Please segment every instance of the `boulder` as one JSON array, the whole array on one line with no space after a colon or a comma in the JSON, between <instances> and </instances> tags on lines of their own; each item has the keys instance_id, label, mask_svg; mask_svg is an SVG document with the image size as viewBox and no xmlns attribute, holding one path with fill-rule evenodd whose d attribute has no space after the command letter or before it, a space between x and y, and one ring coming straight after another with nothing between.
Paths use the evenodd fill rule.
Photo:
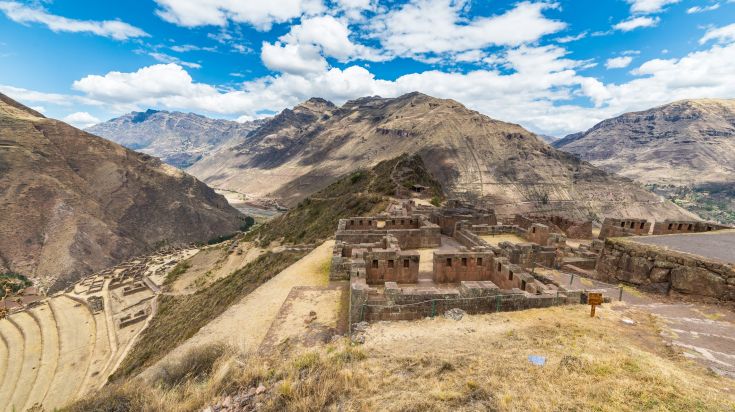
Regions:
<instances>
[{"instance_id":1,"label":"boulder","mask_svg":"<svg viewBox=\"0 0 735 412\"><path fill-rule=\"evenodd\" d=\"M672 286L675 290L687 293L716 297L720 297L725 293L726 287L725 279L703 268L693 267L679 266L671 270L671 278Z\"/></svg>"}]
</instances>

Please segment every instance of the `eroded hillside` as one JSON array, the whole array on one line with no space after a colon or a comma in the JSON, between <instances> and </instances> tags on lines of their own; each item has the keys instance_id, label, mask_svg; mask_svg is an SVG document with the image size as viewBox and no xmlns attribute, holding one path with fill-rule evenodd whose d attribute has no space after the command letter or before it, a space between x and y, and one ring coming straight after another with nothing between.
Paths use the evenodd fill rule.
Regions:
<instances>
[{"instance_id":1,"label":"eroded hillside","mask_svg":"<svg viewBox=\"0 0 735 412\"><path fill-rule=\"evenodd\" d=\"M339 176L357 169L366 168L405 152L419 154L450 197L457 197L472 201L492 203L500 214L536 209L596 217L607 215L634 215L654 218L681 217L687 213L632 182L607 173L566 153L554 149L520 126L498 121L466 108L456 101L438 99L418 93L411 93L395 99L368 97L348 102L340 108L322 99L312 99L290 110L285 110L250 135L248 142L205 158L194 165L189 171L213 186L238 191L249 195L275 197L291 205L332 182Z\"/></svg>"},{"instance_id":2,"label":"eroded hillside","mask_svg":"<svg viewBox=\"0 0 735 412\"><path fill-rule=\"evenodd\" d=\"M162 246L202 241L238 230L244 217L205 184L149 155L140 154L42 115L0 94L0 250L0 271L10 271L26 275L43 287L61 288L84 275Z\"/></svg>"}]
</instances>

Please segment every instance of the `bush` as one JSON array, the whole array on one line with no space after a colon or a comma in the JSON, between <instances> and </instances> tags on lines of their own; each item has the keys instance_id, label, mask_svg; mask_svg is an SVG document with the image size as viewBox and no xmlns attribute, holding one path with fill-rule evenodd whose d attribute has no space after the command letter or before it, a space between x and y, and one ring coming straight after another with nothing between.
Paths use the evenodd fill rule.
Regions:
<instances>
[{"instance_id":1,"label":"bush","mask_svg":"<svg viewBox=\"0 0 735 412\"><path fill-rule=\"evenodd\" d=\"M437 207L439 207L441 204L441 199L437 196L433 196L430 201L431 204Z\"/></svg>"},{"instance_id":2,"label":"bush","mask_svg":"<svg viewBox=\"0 0 735 412\"><path fill-rule=\"evenodd\" d=\"M255 219L251 216L245 216L243 224L240 226L239 230L242 232L247 232L255 223Z\"/></svg>"}]
</instances>

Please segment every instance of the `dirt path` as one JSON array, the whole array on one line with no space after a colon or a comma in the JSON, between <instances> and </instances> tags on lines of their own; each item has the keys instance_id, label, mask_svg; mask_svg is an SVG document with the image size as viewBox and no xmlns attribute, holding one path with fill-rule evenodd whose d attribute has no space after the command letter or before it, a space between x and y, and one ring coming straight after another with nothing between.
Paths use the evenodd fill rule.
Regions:
<instances>
[{"instance_id":1,"label":"dirt path","mask_svg":"<svg viewBox=\"0 0 735 412\"><path fill-rule=\"evenodd\" d=\"M714 305L682 302L664 297L640 292L633 288L623 287L622 303L614 306L616 310L626 313L642 312L653 315L659 320L663 337L683 350L685 355L709 367L719 374L735 378L735 312ZM618 301L620 297L618 286L575 275L573 279L570 274L538 269L543 273L556 279L564 284L569 284L578 289L605 289L604 295L610 297L612 301Z\"/></svg>"},{"instance_id":2,"label":"dirt path","mask_svg":"<svg viewBox=\"0 0 735 412\"><path fill-rule=\"evenodd\" d=\"M328 279L328 270L332 255L333 241L327 241L245 297L199 331L194 336L172 351L155 365L157 365L177 359L192 349L204 345L220 342L228 343L238 348L243 352L249 352L255 350L264 338L291 290L294 286L326 286ZM144 372L142 376L146 377L155 366Z\"/></svg>"}]
</instances>

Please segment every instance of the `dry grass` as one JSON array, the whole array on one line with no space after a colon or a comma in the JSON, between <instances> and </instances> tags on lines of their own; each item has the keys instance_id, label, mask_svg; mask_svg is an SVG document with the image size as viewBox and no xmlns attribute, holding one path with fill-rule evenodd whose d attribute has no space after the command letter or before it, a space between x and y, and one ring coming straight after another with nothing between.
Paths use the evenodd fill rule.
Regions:
<instances>
[{"instance_id":1,"label":"dry grass","mask_svg":"<svg viewBox=\"0 0 735 412\"><path fill-rule=\"evenodd\" d=\"M76 410L123 411L132 410L181 411L196 410L219 401L226 394L234 394L264 384L266 392L251 399L251 406L258 401L263 411L304 411L327 410L354 411L469 411L486 410L519 411L722 411L735 409L735 383L715 375L683 357L659 338L653 318L641 317L635 327L623 325L618 314L601 308L602 318L586 318L586 306L566 307L464 317L460 322L444 319L376 324L369 328L366 345L354 347L345 339L302 352L295 351L286 343L280 346L280 353L243 359L231 351L215 360L206 381L186 376L170 385L158 385L152 388L121 386L109 388L89 402L123 404L117 409L72 409ZM545 366L535 366L526 360L529 353L547 357Z\"/></svg>"}]
</instances>

